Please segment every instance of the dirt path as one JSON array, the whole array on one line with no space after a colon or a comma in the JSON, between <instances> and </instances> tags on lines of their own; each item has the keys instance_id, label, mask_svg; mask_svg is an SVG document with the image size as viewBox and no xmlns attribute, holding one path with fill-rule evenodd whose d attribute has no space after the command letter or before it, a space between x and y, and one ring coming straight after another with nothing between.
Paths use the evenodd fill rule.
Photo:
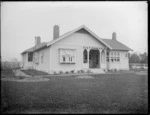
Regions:
<instances>
[{"instance_id":1,"label":"dirt path","mask_svg":"<svg viewBox=\"0 0 150 115\"><path fill-rule=\"evenodd\" d=\"M26 74L19 69L17 70L13 70L14 74L17 76L18 76L31 77L33 76L31 76Z\"/></svg>"},{"instance_id":2,"label":"dirt path","mask_svg":"<svg viewBox=\"0 0 150 115\"><path fill-rule=\"evenodd\" d=\"M86 79L90 79L95 77L92 76L78 76L75 78Z\"/></svg>"}]
</instances>

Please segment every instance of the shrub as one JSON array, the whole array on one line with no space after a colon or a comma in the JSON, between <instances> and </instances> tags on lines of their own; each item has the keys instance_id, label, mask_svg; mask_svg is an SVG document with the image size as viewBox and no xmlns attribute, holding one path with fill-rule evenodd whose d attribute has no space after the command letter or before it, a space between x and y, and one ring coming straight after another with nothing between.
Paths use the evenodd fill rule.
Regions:
<instances>
[{"instance_id":1,"label":"shrub","mask_svg":"<svg viewBox=\"0 0 150 115\"><path fill-rule=\"evenodd\" d=\"M74 73L74 70L71 70L71 73Z\"/></svg>"},{"instance_id":2,"label":"shrub","mask_svg":"<svg viewBox=\"0 0 150 115\"><path fill-rule=\"evenodd\" d=\"M87 73L91 73L91 70L87 70Z\"/></svg>"},{"instance_id":3,"label":"shrub","mask_svg":"<svg viewBox=\"0 0 150 115\"><path fill-rule=\"evenodd\" d=\"M121 68L120 71L123 71Z\"/></svg>"},{"instance_id":4,"label":"shrub","mask_svg":"<svg viewBox=\"0 0 150 115\"><path fill-rule=\"evenodd\" d=\"M54 75L56 75L58 73L55 71L53 71Z\"/></svg>"},{"instance_id":5,"label":"shrub","mask_svg":"<svg viewBox=\"0 0 150 115\"><path fill-rule=\"evenodd\" d=\"M113 72L113 69L109 70L112 72Z\"/></svg>"},{"instance_id":6,"label":"shrub","mask_svg":"<svg viewBox=\"0 0 150 115\"><path fill-rule=\"evenodd\" d=\"M77 73L81 73L80 69L79 71L78 69Z\"/></svg>"},{"instance_id":7,"label":"shrub","mask_svg":"<svg viewBox=\"0 0 150 115\"><path fill-rule=\"evenodd\" d=\"M117 72L117 69L115 67L114 72Z\"/></svg>"},{"instance_id":8,"label":"shrub","mask_svg":"<svg viewBox=\"0 0 150 115\"><path fill-rule=\"evenodd\" d=\"M106 72L108 72L108 70L106 69L103 70Z\"/></svg>"},{"instance_id":9,"label":"shrub","mask_svg":"<svg viewBox=\"0 0 150 115\"><path fill-rule=\"evenodd\" d=\"M84 74L84 70L80 70L82 74L83 72Z\"/></svg>"},{"instance_id":10,"label":"shrub","mask_svg":"<svg viewBox=\"0 0 150 115\"><path fill-rule=\"evenodd\" d=\"M63 71L58 72L61 74L63 74Z\"/></svg>"},{"instance_id":11,"label":"shrub","mask_svg":"<svg viewBox=\"0 0 150 115\"><path fill-rule=\"evenodd\" d=\"M68 74L70 72L66 71L65 73Z\"/></svg>"},{"instance_id":12,"label":"shrub","mask_svg":"<svg viewBox=\"0 0 150 115\"><path fill-rule=\"evenodd\" d=\"M26 77L22 76L18 76L19 79L24 79Z\"/></svg>"}]
</instances>

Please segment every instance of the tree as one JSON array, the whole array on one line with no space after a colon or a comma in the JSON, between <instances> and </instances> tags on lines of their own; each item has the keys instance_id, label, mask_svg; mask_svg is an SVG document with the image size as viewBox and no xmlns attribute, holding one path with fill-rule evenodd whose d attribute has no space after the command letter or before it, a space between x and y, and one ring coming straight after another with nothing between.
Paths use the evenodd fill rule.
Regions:
<instances>
[{"instance_id":1,"label":"tree","mask_svg":"<svg viewBox=\"0 0 150 115\"><path fill-rule=\"evenodd\" d=\"M16 58L11 58L11 62L18 62L18 59Z\"/></svg>"},{"instance_id":2,"label":"tree","mask_svg":"<svg viewBox=\"0 0 150 115\"><path fill-rule=\"evenodd\" d=\"M132 53L129 59L129 63L140 63L140 59L138 55L134 53L133 55Z\"/></svg>"},{"instance_id":3,"label":"tree","mask_svg":"<svg viewBox=\"0 0 150 115\"><path fill-rule=\"evenodd\" d=\"M146 52L142 54L140 54L140 60L141 58L140 62L143 63L147 63L148 61L148 57L146 53Z\"/></svg>"}]
</instances>

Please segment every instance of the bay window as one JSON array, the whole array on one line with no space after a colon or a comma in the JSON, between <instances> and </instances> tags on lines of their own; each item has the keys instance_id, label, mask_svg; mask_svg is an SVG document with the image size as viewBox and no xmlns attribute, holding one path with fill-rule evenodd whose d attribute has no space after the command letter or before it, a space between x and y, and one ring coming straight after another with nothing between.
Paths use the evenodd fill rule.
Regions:
<instances>
[{"instance_id":1,"label":"bay window","mask_svg":"<svg viewBox=\"0 0 150 115\"><path fill-rule=\"evenodd\" d=\"M59 49L59 53L60 57L59 56L60 60L60 63L65 64L74 64L75 62L75 50L73 49Z\"/></svg>"}]
</instances>

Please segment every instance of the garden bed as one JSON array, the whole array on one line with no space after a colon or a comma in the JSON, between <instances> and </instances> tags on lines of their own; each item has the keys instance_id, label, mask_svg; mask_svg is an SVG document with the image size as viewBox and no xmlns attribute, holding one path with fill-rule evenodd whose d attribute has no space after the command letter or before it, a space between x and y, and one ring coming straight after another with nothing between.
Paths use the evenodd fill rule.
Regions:
<instances>
[{"instance_id":1,"label":"garden bed","mask_svg":"<svg viewBox=\"0 0 150 115\"><path fill-rule=\"evenodd\" d=\"M32 69L29 69L25 70L20 70L26 74L33 76L38 75L49 75L49 74L45 72Z\"/></svg>"}]
</instances>

